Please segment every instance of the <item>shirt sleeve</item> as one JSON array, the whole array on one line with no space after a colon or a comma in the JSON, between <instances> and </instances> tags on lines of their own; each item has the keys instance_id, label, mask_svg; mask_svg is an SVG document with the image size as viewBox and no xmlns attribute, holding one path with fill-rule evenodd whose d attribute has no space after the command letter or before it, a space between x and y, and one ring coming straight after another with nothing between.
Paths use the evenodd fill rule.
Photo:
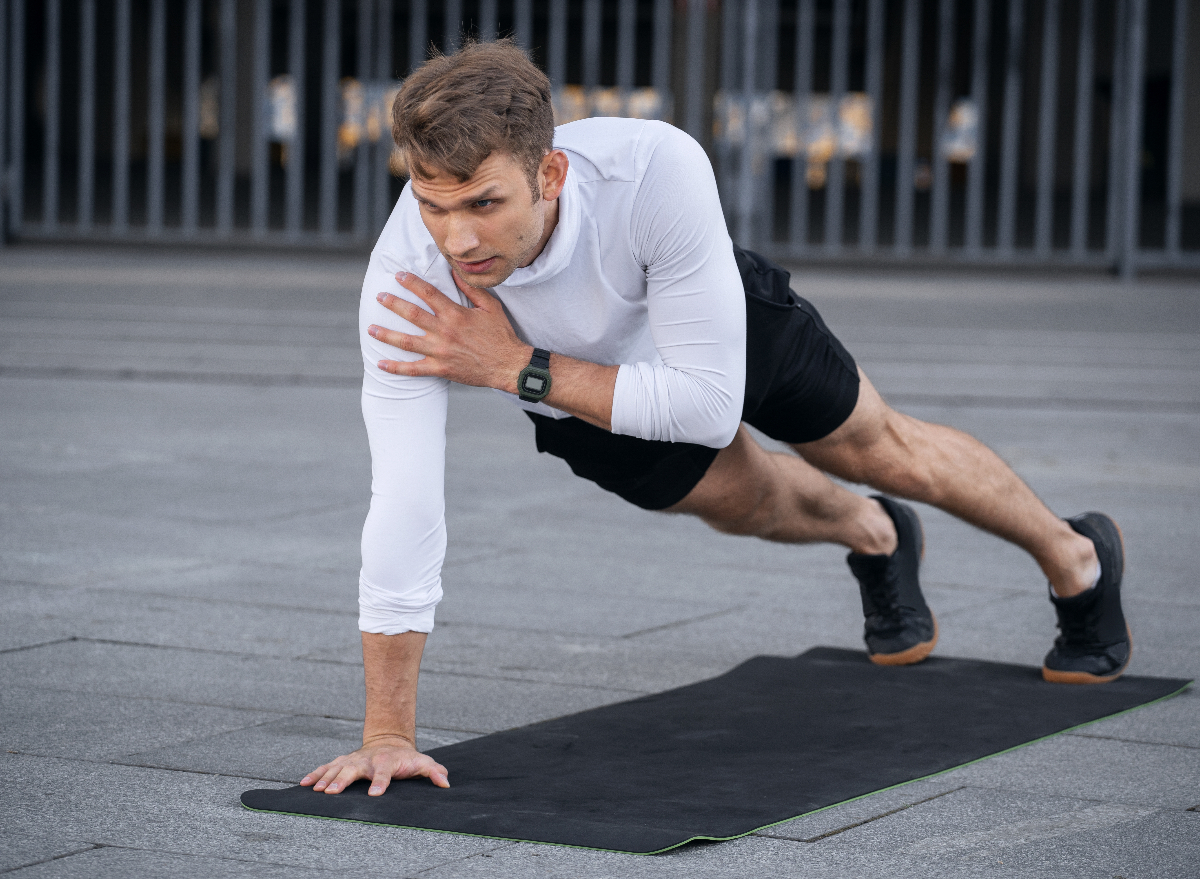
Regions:
<instances>
[{"instance_id":1,"label":"shirt sleeve","mask_svg":"<svg viewBox=\"0 0 1200 879\"><path fill-rule=\"evenodd\" d=\"M436 607L442 597L441 571L446 545L444 486L445 443L448 385L446 379L396 376L378 369L378 360L417 360L421 356L383 344L366 333L372 323L419 336L422 331L381 306L375 298L382 290L425 306L395 281L394 274L402 268L421 274L421 266L403 266L386 252L375 252L364 280L360 308L360 344L364 361L362 408L372 459L371 503L362 534L362 564L359 583L360 630L391 635L408 631L431 632ZM426 278L444 290L435 278Z\"/></svg>"},{"instance_id":2,"label":"shirt sleeve","mask_svg":"<svg viewBox=\"0 0 1200 879\"><path fill-rule=\"evenodd\" d=\"M613 401L612 432L646 439L693 443L721 449L732 442L741 420L745 379L745 299L711 166L699 144L673 127L655 147L633 204L632 229L634 257L647 273L647 309L652 336L662 362L626 364L619 369Z\"/></svg>"}]
</instances>

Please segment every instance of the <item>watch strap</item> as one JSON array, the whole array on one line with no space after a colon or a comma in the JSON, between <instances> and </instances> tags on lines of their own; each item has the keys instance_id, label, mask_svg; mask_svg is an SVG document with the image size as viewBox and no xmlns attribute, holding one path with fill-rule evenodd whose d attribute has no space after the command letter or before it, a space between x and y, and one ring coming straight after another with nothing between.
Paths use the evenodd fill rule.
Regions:
<instances>
[{"instance_id":1,"label":"watch strap","mask_svg":"<svg viewBox=\"0 0 1200 879\"><path fill-rule=\"evenodd\" d=\"M546 350L535 347L531 358L530 365L538 368L548 370L550 363L550 352Z\"/></svg>"}]
</instances>

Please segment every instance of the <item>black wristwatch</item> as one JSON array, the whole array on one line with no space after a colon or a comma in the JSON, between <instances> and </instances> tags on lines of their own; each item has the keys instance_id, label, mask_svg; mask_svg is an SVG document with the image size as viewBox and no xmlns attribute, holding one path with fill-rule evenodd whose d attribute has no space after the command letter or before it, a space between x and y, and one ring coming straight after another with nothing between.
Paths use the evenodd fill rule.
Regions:
<instances>
[{"instance_id":1,"label":"black wristwatch","mask_svg":"<svg viewBox=\"0 0 1200 879\"><path fill-rule=\"evenodd\" d=\"M525 402L540 402L549 394L552 383L549 367L550 352L543 349L535 348L529 365L520 372L517 383L519 399Z\"/></svg>"}]
</instances>

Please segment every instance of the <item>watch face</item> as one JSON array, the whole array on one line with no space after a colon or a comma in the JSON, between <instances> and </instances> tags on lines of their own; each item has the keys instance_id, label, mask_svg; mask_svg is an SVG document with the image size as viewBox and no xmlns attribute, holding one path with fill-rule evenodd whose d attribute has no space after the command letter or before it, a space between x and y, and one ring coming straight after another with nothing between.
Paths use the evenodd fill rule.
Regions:
<instances>
[{"instance_id":1,"label":"watch face","mask_svg":"<svg viewBox=\"0 0 1200 879\"><path fill-rule=\"evenodd\" d=\"M544 379L535 375L527 375L524 380L524 390L530 394L540 394L544 390L546 383Z\"/></svg>"}]
</instances>

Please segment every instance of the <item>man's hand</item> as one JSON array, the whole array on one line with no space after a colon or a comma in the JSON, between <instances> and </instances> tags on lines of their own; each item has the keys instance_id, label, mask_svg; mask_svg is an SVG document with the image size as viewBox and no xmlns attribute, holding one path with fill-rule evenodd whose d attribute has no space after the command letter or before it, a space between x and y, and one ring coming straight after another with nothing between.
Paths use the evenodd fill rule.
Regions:
<instances>
[{"instance_id":1,"label":"man's hand","mask_svg":"<svg viewBox=\"0 0 1200 879\"><path fill-rule=\"evenodd\" d=\"M315 791L336 795L357 779L366 778L371 780L369 796L381 796L393 780L414 777L428 777L435 786L449 788L447 769L428 756L417 751L413 743L400 736L382 736L364 745L358 750L321 766L301 780L301 786L312 786Z\"/></svg>"},{"instance_id":2,"label":"man's hand","mask_svg":"<svg viewBox=\"0 0 1200 879\"><path fill-rule=\"evenodd\" d=\"M373 325L369 329L370 335L389 345L425 356L424 360L410 361L382 360L378 365L381 370L398 375L442 377L461 384L496 388L516 394L516 381L520 372L529 362L533 348L518 338L499 300L486 291L455 281L475 308L466 308L453 301L432 285L410 273L401 272L396 275L397 281L429 307L433 314L408 301L387 293L380 293L377 298L384 307L424 331L424 336L408 334Z\"/></svg>"}]
</instances>

